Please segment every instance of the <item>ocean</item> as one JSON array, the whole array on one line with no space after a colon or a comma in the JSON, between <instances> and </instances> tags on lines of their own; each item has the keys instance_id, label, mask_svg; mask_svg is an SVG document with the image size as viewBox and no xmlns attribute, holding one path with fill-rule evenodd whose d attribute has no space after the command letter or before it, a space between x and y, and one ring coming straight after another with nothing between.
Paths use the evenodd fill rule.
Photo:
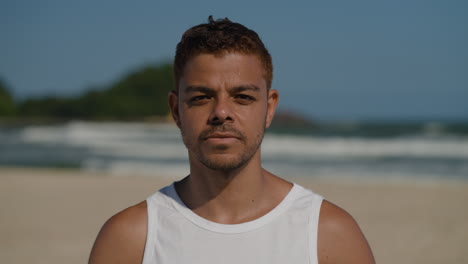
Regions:
<instances>
[{"instance_id":1,"label":"ocean","mask_svg":"<svg viewBox=\"0 0 468 264\"><path fill-rule=\"evenodd\" d=\"M384 180L388 181L409 180L468 180L468 124L411 122L401 123L353 123L337 122L316 124L312 126L281 127L277 126L267 130L262 146L263 167L278 175L288 177L330 178L356 180ZM172 124L101 122L87 122L75 121L62 124L46 125L0 126L0 166L27 167L46 167L75 168L86 171L105 172L114 175L128 175L165 176L180 178L189 173L187 153L177 128Z\"/></svg>"}]
</instances>

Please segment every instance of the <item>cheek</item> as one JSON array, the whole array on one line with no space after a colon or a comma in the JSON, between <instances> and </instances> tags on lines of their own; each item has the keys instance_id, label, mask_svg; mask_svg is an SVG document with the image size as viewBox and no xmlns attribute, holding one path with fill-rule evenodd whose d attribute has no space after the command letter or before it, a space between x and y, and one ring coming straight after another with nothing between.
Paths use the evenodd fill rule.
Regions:
<instances>
[{"instance_id":1,"label":"cheek","mask_svg":"<svg viewBox=\"0 0 468 264\"><path fill-rule=\"evenodd\" d=\"M254 139L260 138L262 137L265 130L266 124L266 112L261 109L252 109L244 116L243 117L244 119L240 122L245 132L251 136L251 138L256 138Z\"/></svg>"},{"instance_id":2,"label":"cheek","mask_svg":"<svg viewBox=\"0 0 468 264\"><path fill-rule=\"evenodd\" d=\"M186 127L190 127L191 126L198 121L198 123L201 119L201 115L192 109L182 108L179 113L181 124Z\"/></svg>"},{"instance_id":3,"label":"cheek","mask_svg":"<svg viewBox=\"0 0 468 264\"><path fill-rule=\"evenodd\" d=\"M180 116L181 123L181 127L184 131L185 135L194 137L198 137L198 136L202 131L206 129L207 121L207 116L202 113L198 111L190 111L190 113L185 113Z\"/></svg>"},{"instance_id":4,"label":"cheek","mask_svg":"<svg viewBox=\"0 0 468 264\"><path fill-rule=\"evenodd\" d=\"M193 119L187 118L186 120L182 119L181 123L181 127L187 135L188 134L194 134L197 129L197 124Z\"/></svg>"},{"instance_id":5,"label":"cheek","mask_svg":"<svg viewBox=\"0 0 468 264\"><path fill-rule=\"evenodd\" d=\"M255 107L257 108L245 109L245 111L243 114L244 119L248 122L257 125L264 124L265 122L266 117L267 113L266 109L262 107Z\"/></svg>"}]
</instances>

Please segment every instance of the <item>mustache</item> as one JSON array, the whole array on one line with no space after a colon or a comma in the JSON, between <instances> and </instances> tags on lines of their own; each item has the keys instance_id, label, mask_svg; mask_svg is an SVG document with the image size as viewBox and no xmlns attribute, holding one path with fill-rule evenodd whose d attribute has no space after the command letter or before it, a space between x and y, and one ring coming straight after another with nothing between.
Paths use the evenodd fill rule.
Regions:
<instances>
[{"instance_id":1,"label":"mustache","mask_svg":"<svg viewBox=\"0 0 468 264\"><path fill-rule=\"evenodd\" d=\"M202 132L199 136L198 138L199 140L203 140L210 136L211 134L218 133L229 133L234 134L234 135L242 140L245 138L245 135L240 131L234 128L229 124L224 124L220 126L216 126L210 127L210 128L203 131Z\"/></svg>"}]
</instances>

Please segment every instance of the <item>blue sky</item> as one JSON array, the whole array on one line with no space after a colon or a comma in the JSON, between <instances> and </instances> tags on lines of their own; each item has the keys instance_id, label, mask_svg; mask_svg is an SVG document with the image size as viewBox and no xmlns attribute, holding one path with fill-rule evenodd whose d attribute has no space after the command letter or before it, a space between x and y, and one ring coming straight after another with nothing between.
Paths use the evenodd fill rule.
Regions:
<instances>
[{"instance_id":1,"label":"blue sky","mask_svg":"<svg viewBox=\"0 0 468 264\"><path fill-rule=\"evenodd\" d=\"M401 120L424 119L468 119L468 8L468 1L344 1L297 1L293 3L265 1L232 1L224 3L217 1L166 2L145 0L137 1L105 0L58 1L8 0L0 2L0 76L8 85L16 97L21 98L51 94L64 95L77 94L91 87L110 84L122 75L143 65L171 59L176 45L182 33L191 26L204 22L211 13L215 18L224 17L242 23L258 32L271 52L275 69L273 87L281 91L280 107L304 113L312 118L326 120L397 119Z\"/></svg>"}]
</instances>

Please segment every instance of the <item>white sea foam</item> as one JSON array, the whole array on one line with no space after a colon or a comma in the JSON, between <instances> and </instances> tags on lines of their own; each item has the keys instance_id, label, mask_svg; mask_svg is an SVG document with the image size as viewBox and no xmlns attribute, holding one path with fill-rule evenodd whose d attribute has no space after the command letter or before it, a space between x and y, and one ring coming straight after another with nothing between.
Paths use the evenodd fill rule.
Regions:
<instances>
[{"instance_id":1,"label":"white sea foam","mask_svg":"<svg viewBox=\"0 0 468 264\"><path fill-rule=\"evenodd\" d=\"M427 126L421 135L387 138L297 136L289 135L267 134L262 145L262 154L265 165L280 174L309 175L324 175L333 174L360 175L375 173L384 170L393 175L422 174L443 174L468 175L468 137L441 136L441 127L436 125ZM87 170L107 171L115 175L124 174L161 174L173 176L179 176L188 174L187 152L181 140L180 133L175 125L167 124L72 122L64 125L48 126L32 126L19 130L18 140L34 149L35 144L51 147L60 155L73 153L73 149L80 149L82 154L71 155L71 159L81 155L79 161L69 161L67 157L59 162L80 162L80 166ZM48 159L55 159L50 155L43 155ZM44 160L53 164L54 161Z\"/></svg>"},{"instance_id":2,"label":"white sea foam","mask_svg":"<svg viewBox=\"0 0 468 264\"><path fill-rule=\"evenodd\" d=\"M116 156L129 156L155 158L174 158L185 156L185 149L181 141L178 130L174 125L162 124L155 124L101 123L73 122L63 126L51 126L29 127L22 130L21 135L22 139L27 142L61 144L83 147L87 147L97 154L106 154L111 153ZM267 134L262 147L264 155L272 157L283 156L311 156L343 158L350 157L390 157L399 156L422 157L468 158L468 138L439 138L435 140L431 138L417 137L386 138L382 139L362 138L319 137Z\"/></svg>"},{"instance_id":3,"label":"white sea foam","mask_svg":"<svg viewBox=\"0 0 468 264\"><path fill-rule=\"evenodd\" d=\"M306 156L323 157L348 158L352 157L357 158L401 157L418 157L427 158L431 157L450 158L468 158L468 139L447 138L435 140L424 138L393 138L381 139L359 138L339 138L341 137L326 138L299 136L295 136L267 135L262 146L264 155L271 156L282 156L297 157Z\"/></svg>"},{"instance_id":4,"label":"white sea foam","mask_svg":"<svg viewBox=\"0 0 468 264\"><path fill-rule=\"evenodd\" d=\"M78 122L72 122L65 125L45 126L32 126L24 128L21 132L21 136L25 141L40 142L66 142L70 144L85 144L89 142L98 143L101 141L112 141L130 139L134 140L137 139L143 140L147 138L165 140L170 139L174 140L179 137L177 128L173 125L168 124L116 123L100 123Z\"/></svg>"}]
</instances>

